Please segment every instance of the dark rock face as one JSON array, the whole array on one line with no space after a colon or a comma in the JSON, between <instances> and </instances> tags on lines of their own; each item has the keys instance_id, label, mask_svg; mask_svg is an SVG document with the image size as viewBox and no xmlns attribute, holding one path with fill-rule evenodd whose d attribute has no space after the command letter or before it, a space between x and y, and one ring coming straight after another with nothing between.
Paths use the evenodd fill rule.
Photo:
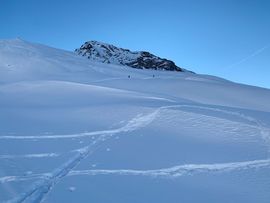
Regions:
<instances>
[{"instance_id":1,"label":"dark rock face","mask_svg":"<svg viewBox=\"0 0 270 203\"><path fill-rule=\"evenodd\" d=\"M147 52L142 52L141 56L140 56L135 60L131 62L126 64L126 65L130 66L134 68L141 68L150 69L161 70L178 71L182 71L182 69L181 68L176 66L174 62L171 61L166 59L162 59L151 54Z\"/></svg>"},{"instance_id":2,"label":"dark rock face","mask_svg":"<svg viewBox=\"0 0 270 203\"><path fill-rule=\"evenodd\" d=\"M142 51L138 51L134 52L127 49L119 48L112 45L107 44L95 41L89 41L85 43L79 48L75 50L76 53L98 62L115 64L120 65L129 66L133 68L142 69L150 69L159 70L176 71L185 72L186 70L176 66L174 62L166 59L163 59L148 52Z\"/></svg>"}]
</instances>

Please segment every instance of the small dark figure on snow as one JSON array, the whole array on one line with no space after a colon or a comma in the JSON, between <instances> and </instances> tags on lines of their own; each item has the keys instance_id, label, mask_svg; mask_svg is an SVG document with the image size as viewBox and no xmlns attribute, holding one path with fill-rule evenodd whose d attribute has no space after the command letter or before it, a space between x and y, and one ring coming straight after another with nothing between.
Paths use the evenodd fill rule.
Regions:
<instances>
[{"instance_id":1,"label":"small dark figure on snow","mask_svg":"<svg viewBox=\"0 0 270 203\"><path fill-rule=\"evenodd\" d=\"M128 75L128 78L130 78L130 75Z\"/></svg>"},{"instance_id":2,"label":"small dark figure on snow","mask_svg":"<svg viewBox=\"0 0 270 203\"><path fill-rule=\"evenodd\" d=\"M152 77L154 78L155 76L153 73Z\"/></svg>"}]
</instances>

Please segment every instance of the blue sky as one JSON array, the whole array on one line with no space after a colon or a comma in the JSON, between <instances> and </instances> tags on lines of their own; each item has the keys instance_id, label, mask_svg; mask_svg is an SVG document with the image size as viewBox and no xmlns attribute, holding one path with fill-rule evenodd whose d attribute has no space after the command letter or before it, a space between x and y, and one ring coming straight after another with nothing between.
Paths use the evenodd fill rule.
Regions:
<instances>
[{"instance_id":1,"label":"blue sky","mask_svg":"<svg viewBox=\"0 0 270 203\"><path fill-rule=\"evenodd\" d=\"M265 0L163 0L55 0L0 0L0 39L20 37L26 40L45 44L63 49L72 50L78 47L84 42L90 40L98 40L133 50L146 50L158 55L175 61L177 65L194 71L198 73L214 75L238 82L270 88L270 1Z\"/></svg>"}]
</instances>

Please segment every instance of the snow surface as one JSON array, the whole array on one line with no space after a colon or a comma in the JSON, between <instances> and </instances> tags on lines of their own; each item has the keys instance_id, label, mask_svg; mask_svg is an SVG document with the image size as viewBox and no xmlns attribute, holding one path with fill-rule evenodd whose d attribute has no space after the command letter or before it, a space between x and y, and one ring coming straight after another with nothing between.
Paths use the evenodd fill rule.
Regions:
<instances>
[{"instance_id":1,"label":"snow surface","mask_svg":"<svg viewBox=\"0 0 270 203\"><path fill-rule=\"evenodd\" d=\"M0 198L0 202L101 202L133 203L194 202L270 202L270 90L231 82L217 77L188 73L132 69L128 67L100 63L86 59L70 52L28 42L18 39L0 41Z\"/></svg>"}]
</instances>

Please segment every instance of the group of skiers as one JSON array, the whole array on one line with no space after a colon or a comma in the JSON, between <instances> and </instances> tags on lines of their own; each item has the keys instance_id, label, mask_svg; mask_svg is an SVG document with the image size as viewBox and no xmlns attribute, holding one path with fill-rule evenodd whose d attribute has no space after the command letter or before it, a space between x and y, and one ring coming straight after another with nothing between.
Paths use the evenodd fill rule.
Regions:
<instances>
[{"instance_id":1,"label":"group of skiers","mask_svg":"<svg viewBox=\"0 0 270 203\"><path fill-rule=\"evenodd\" d=\"M155 76L153 73L152 77L154 78ZM128 78L131 78L130 74L129 76L128 74Z\"/></svg>"}]
</instances>

